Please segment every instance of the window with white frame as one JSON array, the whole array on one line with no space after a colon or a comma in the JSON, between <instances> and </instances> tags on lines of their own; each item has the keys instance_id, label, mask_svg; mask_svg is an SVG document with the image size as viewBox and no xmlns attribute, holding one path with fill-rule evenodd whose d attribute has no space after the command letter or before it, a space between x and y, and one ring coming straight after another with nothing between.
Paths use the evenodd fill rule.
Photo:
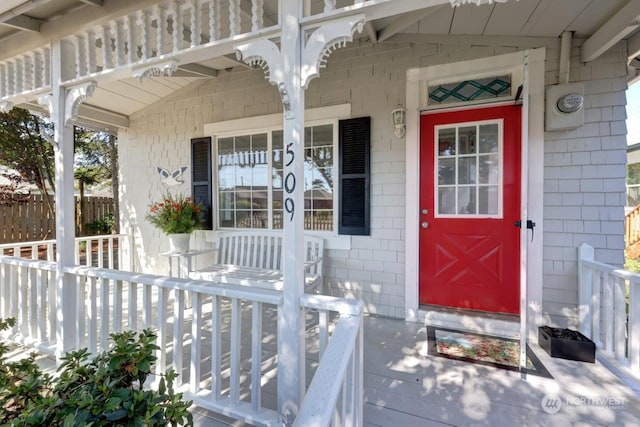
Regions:
<instances>
[{"instance_id":1,"label":"window with white frame","mask_svg":"<svg viewBox=\"0 0 640 427\"><path fill-rule=\"evenodd\" d=\"M246 228L281 229L283 214L283 130L274 128L256 132L249 132L217 137L215 152L216 156L215 174L217 178L218 220L218 228ZM317 231L331 231L335 230L334 215L336 206L334 198L335 190L335 162L337 146L337 121L315 124L305 127L304 206L304 217L305 229Z\"/></svg>"}]
</instances>

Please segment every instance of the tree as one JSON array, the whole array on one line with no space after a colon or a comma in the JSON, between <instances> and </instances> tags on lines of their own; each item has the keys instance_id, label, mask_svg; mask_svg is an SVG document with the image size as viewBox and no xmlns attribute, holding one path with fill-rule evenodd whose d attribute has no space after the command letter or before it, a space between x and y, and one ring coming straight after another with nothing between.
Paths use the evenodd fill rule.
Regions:
<instances>
[{"instance_id":1,"label":"tree","mask_svg":"<svg viewBox=\"0 0 640 427\"><path fill-rule=\"evenodd\" d=\"M74 170L74 177L79 183L79 202L77 226L79 230L80 235L84 235L86 222L84 209L85 195L85 186L93 185L100 181L101 175L101 171L98 167L86 166L82 166Z\"/></svg>"},{"instance_id":2,"label":"tree","mask_svg":"<svg viewBox=\"0 0 640 427\"><path fill-rule=\"evenodd\" d=\"M119 203L118 163L117 140L116 136L105 132L94 131L76 126L75 133L75 145L77 153L79 154L78 163L82 167L93 167L99 169L103 178L111 179L112 192L113 196L114 204L113 212L116 219L114 226L114 232L119 234Z\"/></svg>"},{"instance_id":3,"label":"tree","mask_svg":"<svg viewBox=\"0 0 640 427\"><path fill-rule=\"evenodd\" d=\"M44 136L53 134L53 124L23 109L15 108L6 113L0 113L0 163L14 169L26 180L34 183L42 195L46 196L50 191L55 191L55 175L53 146ZM54 211L53 200L49 197L43 197L47 204L47 208L53 217Z\"/></svg>"}]
</instances>

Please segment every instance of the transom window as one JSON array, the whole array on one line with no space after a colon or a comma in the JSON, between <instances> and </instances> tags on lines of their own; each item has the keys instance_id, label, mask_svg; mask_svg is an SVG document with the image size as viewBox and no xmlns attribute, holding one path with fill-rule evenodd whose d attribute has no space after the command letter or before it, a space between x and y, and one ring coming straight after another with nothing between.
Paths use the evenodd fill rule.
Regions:
<instances>
[{"instance_id":1,"label":"transom window","mask_svg":"<svg viewBox=\"0 0 640 427\"><path fill-rule=\"evenodd\" d=\"M461 80L449 83L429 85L428 90L428 105L467 102L493 98L502 98L511 96L511 75L498 75L494 76L474 79Z\"/></svg>"},{"instance_id":2,"label":"transom window","mask_svg":"<svg viewBox=\"0 0 640 427\"><path fill-rule=\"evenodd\" d=\"M435 137L437 142L435 146L436 200L436 216L441 217L502 217L502 120L439 126L435 127Z\"/></svg>"},{"instance_id":3,"label":"transom window","mask_svg":"<svg viewBox=\"0 0 640 427\"><path fill-rule=\"evenodd\" d=\"M281 229L283 216L283 133L281 129L272 129L263 132L221 137L217 139L217 159L218 219L220 228L264 228ZM304 208L305 230L334 231L334 170L336 127L334 123L327 123L305 127Z\"/></svg>"}]
</instances>

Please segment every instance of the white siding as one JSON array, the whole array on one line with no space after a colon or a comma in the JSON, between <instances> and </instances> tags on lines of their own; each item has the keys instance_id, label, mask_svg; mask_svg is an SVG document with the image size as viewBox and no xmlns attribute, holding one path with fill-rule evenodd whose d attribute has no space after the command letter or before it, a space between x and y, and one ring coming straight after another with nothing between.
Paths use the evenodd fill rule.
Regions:
<instances>
[{"instance_id":1,"label":"white siding","mask_svg":"<svg viewBox=\"0 0 640 427\"><path fill-rule=\"evenodd\" d=\"M416 35L415 43L385 43L374 45L363 41L334 52L320 77L312 82L306 94L307 108L351 103L352 116L372 116L371 237L353 236L350 250L326 249L325 288L333 294L363 299L369 312L404 318L405 141L394 136L389 112L398 105L404 105L406 69L495 55L530 47L547 46L547 84L557 83L558 43L549 39L515 39L492 46L483 46L480 36L473 44L429 44L429 37ZM586 98L585 124L577 130L545 133L544 302L543 309L547 322L575 325L577 292L576 247L583 242L595 245L597 259L622 265L625 158L625 53L621 45L592 63L579 64L577 46L572 60L571 81L585 81ZM130 130L120 135L123 224L134 229L138 246L137 259L143 271L166 271L166 260L156 255L165 249L166 238L144 221L147 205L164 189L155 170L157 165L172 170L180 166L190 166L190 138L203 136L203 124L280 112L282 108L276 89L265 81L262 72L238 67L233 71L221 73L218 78L197 83L132 116ZM181 190L190 192L190 168Z\"/></svg>"}]
</instances>

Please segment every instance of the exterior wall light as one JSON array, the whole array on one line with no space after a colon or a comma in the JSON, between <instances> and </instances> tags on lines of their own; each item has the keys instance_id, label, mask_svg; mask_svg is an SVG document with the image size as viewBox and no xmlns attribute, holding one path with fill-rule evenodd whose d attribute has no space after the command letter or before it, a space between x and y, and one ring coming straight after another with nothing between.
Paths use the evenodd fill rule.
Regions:
<instances>
[{"instance_id":1,"label":"exterior wall light","mask_svg":"<svg viewBox=\"0 0 640 427\"><path fill-rule=\"evenodd\" d=\"M391 112L393 123L395 128L394 133L397 138L403 138L406 132L406 109L401 107L395 109Z\"/></svg>"}]
</instances>

